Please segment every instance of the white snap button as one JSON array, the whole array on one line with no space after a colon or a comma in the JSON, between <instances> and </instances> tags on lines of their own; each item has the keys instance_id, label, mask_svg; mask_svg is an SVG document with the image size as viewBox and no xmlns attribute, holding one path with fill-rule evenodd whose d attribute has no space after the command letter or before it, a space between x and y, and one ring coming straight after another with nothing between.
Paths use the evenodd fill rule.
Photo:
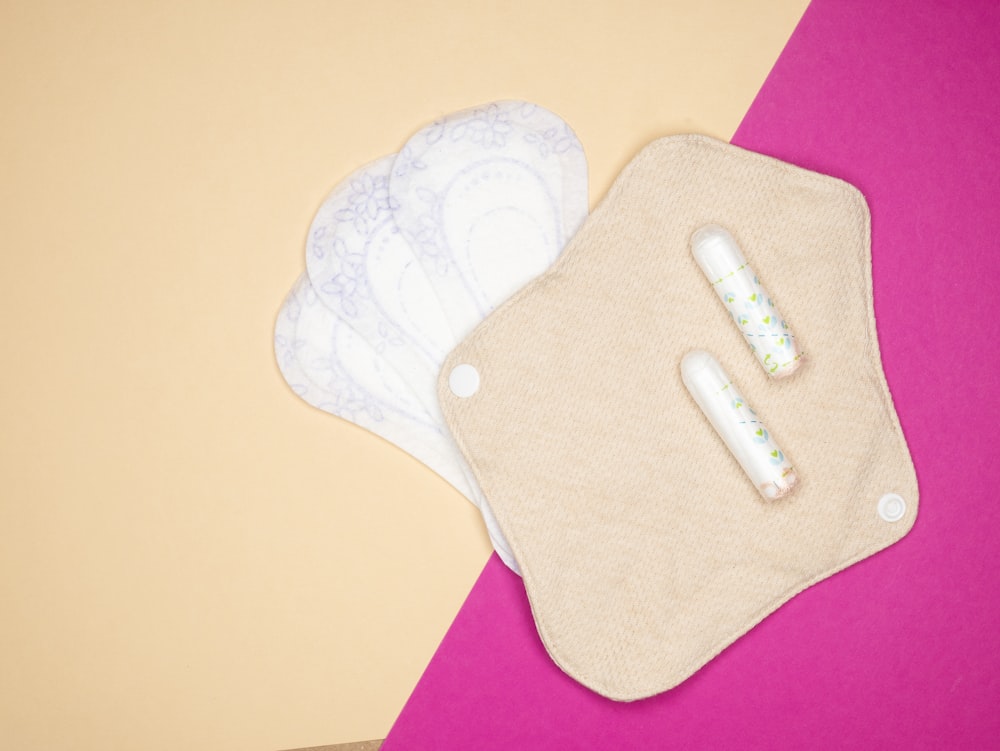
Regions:
<instances>
[{"instance_id":1,"label":"white snap button","mask_svg":"<svg viewBox=\"0 0 1000 751\"><path fill-rule=\"evenodd\" d=\"M480 384L480 376L476 368L469 364L459 364L451 372L449 376L449 386L451 390L457 397L464 398L470 397L478 391Z\"/></svg>"},{"instance_id":2,"label":"white snap button","mask_svg":"<svg viewBox=\"0 0 1000 751\"><path fill-rule=\"evenodd\" d=\"M878 513L881 518L888 522L896 522L903 518L906 512L906 505L905 500L899 495L892 492L881 497L878 503Z\"/></svg>"}]
</instances>

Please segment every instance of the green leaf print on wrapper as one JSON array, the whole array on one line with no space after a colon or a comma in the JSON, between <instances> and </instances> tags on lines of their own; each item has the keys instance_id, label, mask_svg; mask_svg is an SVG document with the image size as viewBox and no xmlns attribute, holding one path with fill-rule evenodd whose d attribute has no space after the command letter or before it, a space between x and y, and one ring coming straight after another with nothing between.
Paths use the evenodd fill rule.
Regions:
<instances>
[{"instance_id":1,"label":"green leaf print on wrapper","mask_svg":"<svg viewBox=\"0 0 1000 751\"><path fill-rule=\"evenodd\" d=\"M793 467L768 430L715 358L705 350L695 350L686 354L681 363L682 380L702 411L747 475L765 499L773 500L790 494L797 482Z\"/></svg>"},{"instance_id":2,"label":"green leaf print on wrapper","mask_svg":"<svg viewBox=\"0 0 1000 751\"><path fill-rule=\"evenodd\" d=\"M761 285L760 280L748 264L732 235L725 229L717 225L708 225L693 233L691 240L694 257L765 371L774 378L781 378L794 372L800 364L801 356L788 325L776 308L772 298Z\"/></svg>"}]
</instances>

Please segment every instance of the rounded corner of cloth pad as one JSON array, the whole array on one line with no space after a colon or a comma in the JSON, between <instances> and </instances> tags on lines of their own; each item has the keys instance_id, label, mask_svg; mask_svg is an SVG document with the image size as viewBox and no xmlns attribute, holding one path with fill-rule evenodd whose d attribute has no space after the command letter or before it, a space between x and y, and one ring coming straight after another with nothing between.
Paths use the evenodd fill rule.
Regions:
<instances>
[{"instance_id":1,"label":"rounded corner of cloth pad","mask_svg":"<svg viewBox=\"0 0 1000 751\"><path fill-rule=\"evenodd\" d=\"M840 181L698 135L656 140L633 160L551 270L493 313L449 355L441 375L458 362L473 364L482 377L475 396L463 400L438 387L445 419L478 479L520 564L538 630L555 662L581 683L618 700L639 699L678 684L799 591L903 538L915 521L918 497L915 473L882 371L872 309L868 213L860 192ZM754 359L690 255L689 236L708 222L730 229L798 336L808 364L792 378L772 383ZM686 350L703 348L717 356L794 461L802 485L786 500L763 502L684 389L677 366ZM894 524L879 518L876 504L888 492L907 500L905 516Z\"/></svg>"}]
</instances>

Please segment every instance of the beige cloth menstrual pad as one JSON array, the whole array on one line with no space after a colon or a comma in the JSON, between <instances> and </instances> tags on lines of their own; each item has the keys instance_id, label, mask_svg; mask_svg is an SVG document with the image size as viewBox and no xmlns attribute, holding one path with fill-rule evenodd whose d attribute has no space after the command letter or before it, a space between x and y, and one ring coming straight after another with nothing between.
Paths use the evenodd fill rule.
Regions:
<instances>
[{"instance_id":1,"label":"beige cloth menstrual pad","mask_svg":"<svg viewBox=\"0 0 1000 751\"><path fill-rule=\"evenodd\" d=\"M445 361L438 391L447 422L472 467L519 562L540 636L556 664L584 685L614 700L635 700L674 687L797 592L901 539L915 522L918 498L915 474L882 371L873 312L868 209L860 193L846 183L703 137L679 136L654 141L632 161L553 267L485 320ZM807 361L794 377L773 382L764 374L691 256L689 236L708 222L729 228L797 336ZM787 499L764 502L685 390L678 371L681 357L695 347L714 353L795 465L801 486ZM471 364L481 375L478 392L461 399L448 388L449 374L458 364ZM880 497L899 493L906 505L902 519L888 523L876 511Z\"/></svg>"}]
</instances>

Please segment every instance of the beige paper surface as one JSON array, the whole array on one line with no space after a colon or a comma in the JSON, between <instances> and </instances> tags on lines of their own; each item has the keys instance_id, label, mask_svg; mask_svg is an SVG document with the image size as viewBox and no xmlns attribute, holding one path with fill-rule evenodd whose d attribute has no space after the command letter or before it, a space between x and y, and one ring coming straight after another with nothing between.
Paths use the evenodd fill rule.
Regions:
<instances>
[{"instance_id":1,"label":"beige paper surface","mask_svg":"<svg viewBox=\"0 0 1000 751\"><path fill-rule=\"evenodd\" d=\"M806 5L805 0L506 4L435 2L40 2L5 2L0 10L0 311L7 327L0 381L0 726L6 746L21 749L277 749L384 737L490 553L476 510L430 471L377 438L310 408L289 393L274 364L271 337L278 305L299 272L308 223L329 189L356 167L398 148L416 128L445 113L494 99L520 97L551 107L573 125L586 147L596 201L637 148L658 134L695 130L726 138L734 131Z\"/></svg>"}]
</instances>

